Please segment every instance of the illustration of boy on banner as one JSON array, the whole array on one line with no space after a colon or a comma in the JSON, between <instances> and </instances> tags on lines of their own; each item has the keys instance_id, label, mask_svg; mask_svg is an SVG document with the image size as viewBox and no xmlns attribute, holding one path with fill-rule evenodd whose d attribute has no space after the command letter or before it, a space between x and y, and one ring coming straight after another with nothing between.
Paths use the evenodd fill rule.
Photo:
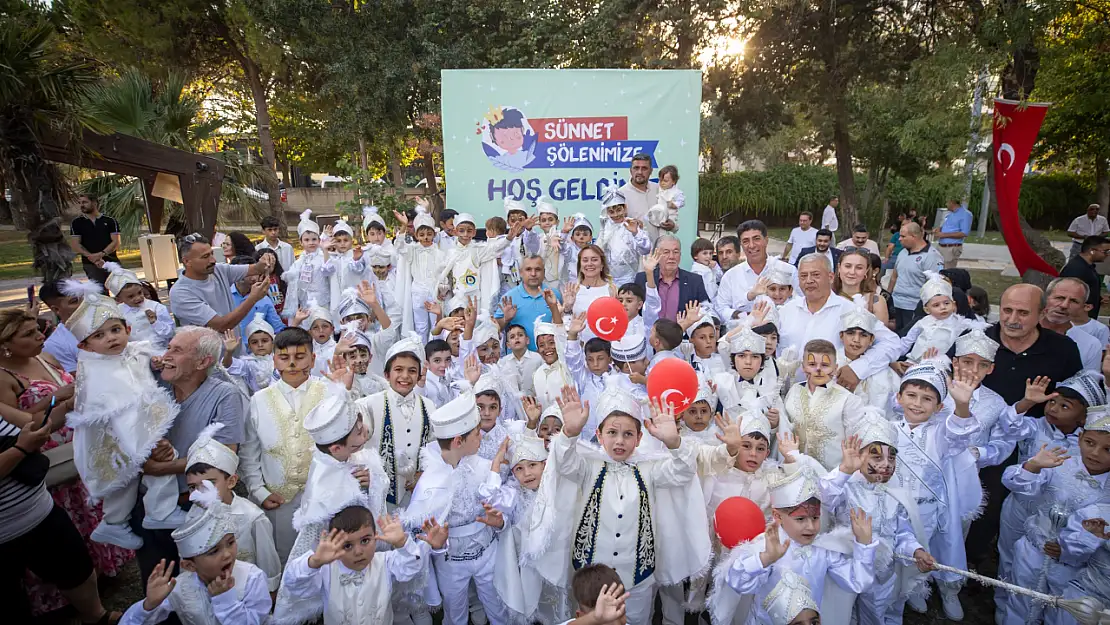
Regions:
<instances>
[{"instance_id":1,"label":"illustration of boy on banner","mask_svg":"<svg viewBox=\"0 0 1110 625\"><path fill-rule=\"evenodd\" d=\"M518 108L510 106L491 107L480 123L480 132L482 136L482 148L486 156L494 166L507 171L516 172L521 171L534 160L537 137L526 117Z\"/></svg>"}]
</instances>

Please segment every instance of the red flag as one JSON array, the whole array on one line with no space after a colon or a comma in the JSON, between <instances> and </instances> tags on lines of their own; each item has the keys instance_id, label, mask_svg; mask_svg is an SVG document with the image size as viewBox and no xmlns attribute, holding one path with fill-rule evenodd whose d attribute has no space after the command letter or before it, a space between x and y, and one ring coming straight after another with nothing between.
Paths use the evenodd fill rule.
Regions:
<instances>
[{"instance_id":1,"label":"red flag","mask_svg":"<svg viewBox=\"0 0 1110 625\"><path fill-rule=\"evenodd\" d=\"M1023 275L1030 268L1056 277L1059 272L1032 249L1021 230L1018 212L1018 204L1024 171L1049 105L1041 103L1021 103L1009 100L995 99L993 126L993 149L995 186L1002 231L1006 242L1018 272Z\"/></svg>"}]
</instances>

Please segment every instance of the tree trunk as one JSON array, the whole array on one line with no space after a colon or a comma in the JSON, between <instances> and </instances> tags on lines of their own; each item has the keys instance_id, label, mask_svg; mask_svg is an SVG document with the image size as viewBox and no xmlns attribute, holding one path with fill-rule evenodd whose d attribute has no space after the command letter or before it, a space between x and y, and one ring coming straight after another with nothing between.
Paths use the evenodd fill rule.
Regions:
<instances>
[{"instance_id":1,"label":"tree trunk","mask_svg":"<svg viewBox=\"0 0 1110 625\"><path fill-rule=\"evenodd\" d=\"M266 91L261 78L260 69L256 63L250 58L240 54L238 58L249 83L256 110L256 122L261 150L264 164L268 173L266 182L270 214L279 220L282 225L283 237L285 229L284 211L280 199L280 191L275 167L277 162L275 146L271 131L271 122Z\"/></svg>"},{"instance_id":2,"label":"tree trunk","mask_svg":"<svg viewBox=\"0 0 1110 625\"><path fill-rule=\"evenodd\" d=\"M13 217L12 208L9 201L5 198L5 192L8 188L5 181L0 177L0 223L5 224L13 224Z\"/></svg>"},{"instance_id":3,"label":"tree trunk","mask_svg":"<svg viewBox=\"0 0 1110 625\"><path fill-rule=\"evenodd\" d=\"M401 189L404 185L404 179L400 162L396 154L396 148L391 148L389 152L389 167L391 179L394 187Z\"/></svg>"},{"instance_id":4,"label":"tree trunk","mask_svg":"<svg viewBox=\"0 0 1110 625\"><path fill-rule=\"evenodd\" d=\"M850 232L855 223L859 223L858 212L858 202L852 161L848 119L842 95L832 95L832 105L834 109L833 135L835 149L840 202L838 210L838 219L840 227L838 233ZM845 235L835 234L838 240L842 239Z\"/></svg>"},{"instance_id":5,"label":"tree trunk","mask_svg":"<svg viewBox=\"0 0 1110 625\"><path fill-rule=\"evenodd\" d=\"M443 207L439 197L439 192L434 163L434 151L429 150L423 154L423 166L425 178L427 182L427 192L429 195L429 201L434 209L439 209Z\"/></svg>"},{"instance_id":6,"label":"tree trunk","mask_svg":"<svg viewBox=\"0 0 1110 625\"><path fill-rule=\"evenodd\" d=\"M61 211L56 198L58 192L53 183L62 179L54 165L36 156L24 160L17 168L16 174L15 205L26 228L29 232L28 239L32 245L33 267L42 278L44 283L57 281L70 276L75 255L61 227Z\"/></svg>"},{"instance_id":7,"label":"tree trunk","mask_svg":"<svg viewBox=\"0 0 1110 625\"><path fill-rule=\"evenodd\" d=\"M364 138L360 135L358 138L359 149L358 150L358 161L361 170L368 170L368 159L366 143Z\"/></svg>"},{"instance_id":8,"label":"tree trunk","mask_svg":"<svg viewBox=\"0 0 1110 625\"><path fill-rule=\"evenodd\" d=\"M1108 215L1108 204L1110 204L1110 172L1108 172L1108 163L1106 158L1102 155L1097 155L1095 163L1096 193L1096 201L1100 207L1100 214L1104 216Z\"/></svg>"}]
</instances>

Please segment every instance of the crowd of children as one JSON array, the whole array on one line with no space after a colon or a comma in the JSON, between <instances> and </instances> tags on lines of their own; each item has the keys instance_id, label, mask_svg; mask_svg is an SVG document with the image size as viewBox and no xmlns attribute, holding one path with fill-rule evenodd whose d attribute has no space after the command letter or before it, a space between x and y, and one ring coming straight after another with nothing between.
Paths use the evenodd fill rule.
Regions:
<instances>
[{"instance_id":1,"label":"crowd of children","mask_svg":"<svg viewBox=\"0 0 1110 625\"><path fill-rule=\"evenodd\" d=\"M794 296L792 274L772 259L749 311L718 320L712 301L683 307L676 319L660 319L660 293L652 272L659 261L643 223L629 216L623 193L612 188L601 196L601 228L580 214L563 218L551 200L505 202L505 216L485 221L485 241L477 241L473 216L444 210L437 224L424 206L396 216L396 231L368 206L359 230L342 220L322 232L307 210L296 229L302 253L285 268L284 330L277 331L259 314L240 336L228 334L223 364L251 400L244 441L235 451L215 440L219 425L207 428L189 449L163 448L177 405L153 377L174 327L164 307L143 297L138 278L118 266L110 267L109 297L88 291L67 325L80 345L75 411L75 461L92 495L105 503L105 519L93 539L136 549L143 543L127 526L135 498L144 491L145 527L173 529L183 572L161 563L147 581L146 597L125 613L123 623L156 623L173 611L186 623L429 623L436 610L449 625L555 623L647 625L657 608L668 625L682 624L685 613L707 611L714 623L894 625L907 607L921 612L934 585L947 618L961 620L960 575L934 570L937 563L966 570L964 538L983 501L977 470L1002 463L1016 446L1021 462L1006 469L1007 502L999 542L1001 573L1010 582L1051 594L1107 598L1110 428L1103 377L1088 370L1049 389L1047 377L1028 381L1025 399L1011 406L982 384L1000 347L980 325L955 316L951 284L933 275L920 290L925 316L904 339L905 373L886 367L848 390L836 382L837 369L867 354L882 323L863 305L847 306L839 321L840 342L809 340L799 352L779 348L780 308ZM619 299L630 319L626 335L612 343L592 334L578 300L594 285L579 287L586 250L599 253L607 293ZM646 378L665 358L683 358L698 372L698 396L681 412L648 397ZM764 514L765 532L730 549L716 539L715 511L730 497L750 498ZM542 317L524 319L505 295L522 282L522 267L533 256L543 259ZM999 623L1071 622L1067 613L1001 591L998 598ZM664 168L665 184L646 218L656 227L678 220L685 201L675 168ZM183 457L191 507L179 509L175 479L141 475L144 459ZM699 238L690 249L696 272L712 295L722 274L709 243ZM287 253L275 232L267 231L268 248ZM1024 415L1032 406L1044 403L1045 418Z\"/></svg>"}]
</instances>

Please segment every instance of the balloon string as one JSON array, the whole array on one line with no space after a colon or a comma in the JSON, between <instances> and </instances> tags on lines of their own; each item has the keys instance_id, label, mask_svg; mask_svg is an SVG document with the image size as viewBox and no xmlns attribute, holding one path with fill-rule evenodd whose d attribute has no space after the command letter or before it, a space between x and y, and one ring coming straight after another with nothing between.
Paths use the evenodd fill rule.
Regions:
<instances>
[{"instance_id":1,"label":"balloon string","mask_svg":"<svg viewBox=\"0 0 1110 625\"><path fill-rule=\"evenodd\" d=\"M954 573L988 586L998 587L1007 591L1028 596L1053 607L1058 607L1058 601L1063 598L1046 594L1015 585L970 571L959 569L938 563L935 563L935 570ZM908 564L916 565L914 558L899 554L895 554L898 559Z\"/></svg>"}]
</instances>

